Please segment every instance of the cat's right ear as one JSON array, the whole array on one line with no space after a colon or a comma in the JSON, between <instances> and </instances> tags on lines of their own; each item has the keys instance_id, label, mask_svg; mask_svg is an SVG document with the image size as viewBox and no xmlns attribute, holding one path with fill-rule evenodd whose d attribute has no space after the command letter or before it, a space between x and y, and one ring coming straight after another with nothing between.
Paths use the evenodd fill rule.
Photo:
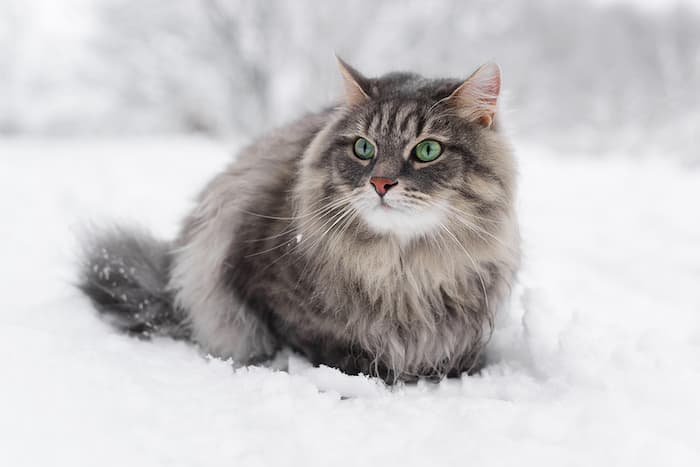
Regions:
<instances>
[{"instance_id":1,"label":"cat's right ear","mask_svg":"<svg viewBox=\"0 0 700 467\"><path fill-rule=\"evenodd\" d=\"M338 66L344 82L345 98L345 102L350 107L365 103L369 100L369 96L366 90L369 88L368 80L360 73L349 65L336 55Z\"/></svg>"}]
</instances>

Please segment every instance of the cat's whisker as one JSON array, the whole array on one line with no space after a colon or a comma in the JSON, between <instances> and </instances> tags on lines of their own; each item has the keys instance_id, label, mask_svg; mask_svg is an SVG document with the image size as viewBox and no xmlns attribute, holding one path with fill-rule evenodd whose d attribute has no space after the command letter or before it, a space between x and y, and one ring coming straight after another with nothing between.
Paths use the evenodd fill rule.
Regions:
<instances>
[{"instance_id":1,"label":"cat's whisker","mask_svg":"<svg viewBox=\"0 0 700 467\"><path fill-rule=\"evenodd\" d=\"M295 246L283 254L264 268L262 271L264 271L284 258L300 249L302 246L306 246L308 241L309 236L307 232ZM344 214L348 208L349 204L346 204L341 210L333 214L329 214L329 212L324 213L318 220L320 220L327 215L332 215L331 218L325 221L320 228L324 228L328 223L332 222L340 216ZM311 246L310 248L307 248L300 253L305 254L313 247L319 243L321 239L317 239ZM303 235L302 230L298 230L299 233Z\"/></svg>"},{"instance_id":2,"label":"cat's whisker","mask_svg":"<svg viewBox=\"0 0 700 467\"><path fill-rule=\"evenodd\" d=\"M454 215L451 217L459 222L469 230L476 234L484 241L488 243L487 240L480 235L482 233L486 234L490 236L495 240L500 241L499 239L489 232L483 229L478 225L468 220L463 217L463 212L453 208L448 205L436 205L435 207L442 210L447 213Z\"/></svg>"},{"instance_id":3,"label":"cat's whisker","mask_svg":"<svg viewBox=\"0 0 700 467\"><path fill-rule=\"evenodd\" d=\"M338 224L343 218L352 212L352 208L345 209L345 213L332 224L331 225L321 236L322 239L329 231L333 229L334 226Z\"/></svg>"},{"instance_id":4,"label":"cat's whisker","mask_svg":"<svg viewBox=\"0 0 700 467\"><path fill-rule=\"evenodd\" d=\"M264 250L249 254L248 254L243 257L248 258L249 258L261 255L275 250L282 247L290 244L293 240L294 239L289 239L275 246L268 248Z\"/></svg>"},{"instance_id":5,"label":"cat's whisker","mask_svg":"<svg viewBox=\"0 0 700 467\"><path fill-rule=\"evenodd\" d=\"M355 212L345 221L339 230L342 231L344 225L346 229L351 225L353 220L359 215L358 211L354 209L350 209ZM294 286L295 291L299 285L301 281L305 276L308 269L310 263L307 262L299 275L299 278ZM340 234L339 233L332 237L333 242ZM314 247L318 242L318 241L314 243ZM309 250L307 249L304 253Z\"/></svg>"},{"instance_id":6,"label":"cat's whisker","mask_svg":"<svg viewBox=\"0 0 700 467\"><path fill-rule=\"evenodd\" d=\"M339 228L337 233L333 236L332 240L334 241L338 238L342 238L343 235L352 224L353 221L358 217L360 213L356 209L352 209L353 213L343 222ZM358 233L356 229L355 234Z\"/></svg>"},{"instance_id":7,"label":"cat's whisker","mask_svg":"<svg viewBox=\"0 0 700 467\"><path fill-rule=\"evenodd\" d=\"M485 282L476 262L473 257L457 238L444 224L440 223L440 227L449 235L465 254L469 259L474 267L474 271L477 275L480 281L484 297L486 309L489 309L488 295L486 289Z\"/></svg>"},{"instance_id":8,"label":"cat's whisker","mask_svg":"<svg viewBox=\"0 0 700 467\"><path fill-rule=\"evenodd\" d=\"M504 242L504 241L480 226L464 218L463 215L469 214L448 205L434 205L439 209L445 209L456 215L453 218L469 229L485 242L489 241L480 235L482 234L486 235L498 243L502 246L512 250L514 248Z\"/></svg>"},{"instance_id":9,"label":"cat's whisker","mask_svg":"<svg viewBox=\"0 0 700 467\"><path fill-rule=\"evenodd\" d=\"M288 220L292 221L312 216L317 213L319 210L323 210L324 208L314 211L296 216L285 217L279 216L272 216L264 214L258 213L253 212L242 208L238 208L238 210L246 214L266 219L275 220ZM353 193L351 192L335 202L339 203L343 201L352 197ZM322 199L328 199L330 196L327 197Z\"/></svg>"},{"instance_id":10,"label":"cat's whisker","mask_svg":"<svg viewBox=\"0 0 700 467\"><path fill-rule=\"evenodd\" d=\"M277 238L283 236L286 234L300 230L303 226L311 223L318 218L321 218L326 213L341 205L353 197L353 194L349 194L341 198L328 204L312 212L315 216L305 219L303 223L292 227L278 234L266 237L244 241L247 243L252 243ZM288 224L288 225L292 225L293 221ZM304 217L310 217L305 215L304 215ZM329 198L327 197L323 199Z\"/></svg>"},{"instance_id":11,"label":"cat's whisker","mask_svg":"<svg viewBox=\"0 0 700 467\"><path fill-rule=\"evenodd\" d=\"M338 229L339 231L331 237L331 241L334 241L344 233L347 228L352 224L353 220L359 216L359 212L355 209L349 209L355 212L340 225L342 226ZM308 269L310 263L307 263L302 271L299 275L299 279L297 281L295 285L295 291L299 284L304 277ZM311 248L313 248L320 240L316 242ZM304 251L304 253L309 250L308 249Z\"/></svg>"},{"instance_id":12,"label":"cat's whisker","mask_svg":"<svg viewBox=\"0 0 700 467\"><path fill-rule=\"evenodd\" d=\"M468 212L458 208L449 203L450 202L446 199L441 198L442 203L439 204L444 207L445 207L477 220L495 224L502 224L504 220L498 219L494 219L478 215L471 212Z\"/></svg>"},{"instance_id":13,"label":"cat's whisker","mask_svg":"<svg viewBox=\"0 0 700 467\"><path fill-rule=\"evenodd\" d=\"M496 242L500 245L510 250L515 251L515 249L493 234L466 220L457 216L453 218L466 227L474 232L480 238L486 243L490 243L486 238L482 237L482 234L485 235Z\"/></svg>"},{"instance_id":14,"label":"cat's whisker","mask_svg":"<svg viewBox=\"0 0 700 467\"><path fill-rule=\"evenodd\" d=\"M519 250L516 246L508 244L501 239L495 236L489 232L485 230L480 230L478 231L474 230L473 232L486 243L488 243L488 240L480 236L478 232L485 234L489 236L494 240L499 243L499 245L515 254L519 254ZM480 229L480 227L476 225L471 223L457 215L458 216L452 217L469 229ZM512 282L506 278L502 278L507 286L512 289Z\"/></svg>"},{"instance_id":15,"label":"cat's whisker","mask_svg":"<svg viewBox=\"0 0 700 467\"><path fill-rule=\"evenodd\" d=\"M308 246L301 254L305 254L312 250L321 243L328 232L343 218L353 211L354 211L351 206L348 206L341 214L340 216L335 216L331 221L333 221L333 225L323 232L320 236L316 237L314 242ZM322 225L319 229L319 231L325 227L330 221L329 221Z\"/></svg>"},{"instance_id":16,"label":"cat's whisker","mask_svg":"<svg viewBox=\"0 0 700 467\"><path fill-rule=\"evenodd\" d=\"M438 239L442 240L442 237L438 235L441 232L437 231L436 232L432 232L424 237L434 246L434 247L437 252L443 257L447 251L446 246L443 241L443 244L438 243Z\"/></svg>"}]
</instances>

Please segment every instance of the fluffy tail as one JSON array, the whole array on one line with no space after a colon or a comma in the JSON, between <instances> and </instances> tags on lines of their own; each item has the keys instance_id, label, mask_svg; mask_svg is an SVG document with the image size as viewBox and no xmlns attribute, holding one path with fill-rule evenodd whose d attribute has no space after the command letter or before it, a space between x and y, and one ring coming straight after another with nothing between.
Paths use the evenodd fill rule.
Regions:
<instances>
[{"instance_id":1,"label":"fluffy tail","mask_svg":"<svg viewBox=\"0 0 700 467\"><path fill-rule=\"evenodd\" d=\"M86 238L82 263L79 287L91 300L101 315L117 328L129 334L145 337L156 335L185 339L189 338L190 332L185 323L184 313L175 308L172 294L167 288L171 258L169 243L156 240L146 233L115 228L106 232Z\"/></svg>"}]
</instances>

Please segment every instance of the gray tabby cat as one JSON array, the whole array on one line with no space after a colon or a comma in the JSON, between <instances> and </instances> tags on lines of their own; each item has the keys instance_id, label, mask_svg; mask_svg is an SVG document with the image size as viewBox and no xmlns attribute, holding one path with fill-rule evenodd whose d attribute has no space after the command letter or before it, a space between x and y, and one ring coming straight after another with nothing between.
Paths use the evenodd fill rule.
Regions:
<instances>
[{"instance_id":1,"label":"gray tabby cat","mask_svg":"<svg viewBox=\"0 0 700 467\"><path fill-rule=\"evenodd\" d=\"M343 104L305 117L266 136L241 152L237 161L208 183L174 244L156 241L143 234L116 229L88 241L81 287L101 313L126 332L143 336L162 335L190 339L212 354L244 365L269 359L283 345L305 354L314 364L330 365L350 374L377 375L390 382L426 377L437 378L475 370L491 331L495 312L505 303L519 262L519 235L514 207L515 171L511 150L497 126L496 111L501 81L498 65L485 64L466 80L428 79L410 73L392 73L370 80L340 60L346 98Z\"/></svg>"}]
</instances>

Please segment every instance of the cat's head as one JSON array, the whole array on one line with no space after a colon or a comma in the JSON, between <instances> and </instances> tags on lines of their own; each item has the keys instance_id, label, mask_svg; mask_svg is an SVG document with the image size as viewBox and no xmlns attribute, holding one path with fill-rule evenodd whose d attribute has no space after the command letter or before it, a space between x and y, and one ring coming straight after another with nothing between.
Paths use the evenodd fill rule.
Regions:
<instances>
[{"instance_id":1,"label":"cat's head","mask_svg":"<svg viewBox=\"0 0 700 467\"><path fill-rule=\"evenodd\" d=\"M367 78L339 59L339 65L345 87L345 101L313 142L305 155L302 174L313 187L309 208L323 214L331 231L359 222L369 236L393 236L403 242L441 232L490 229L501 216L511 209L514 172L511 153L497 127L497 106L501 85L501 69L495 64L483 65L465 80L429 79L410 73L391 73L376 79Z\"/></svg>"}]
</instances>

